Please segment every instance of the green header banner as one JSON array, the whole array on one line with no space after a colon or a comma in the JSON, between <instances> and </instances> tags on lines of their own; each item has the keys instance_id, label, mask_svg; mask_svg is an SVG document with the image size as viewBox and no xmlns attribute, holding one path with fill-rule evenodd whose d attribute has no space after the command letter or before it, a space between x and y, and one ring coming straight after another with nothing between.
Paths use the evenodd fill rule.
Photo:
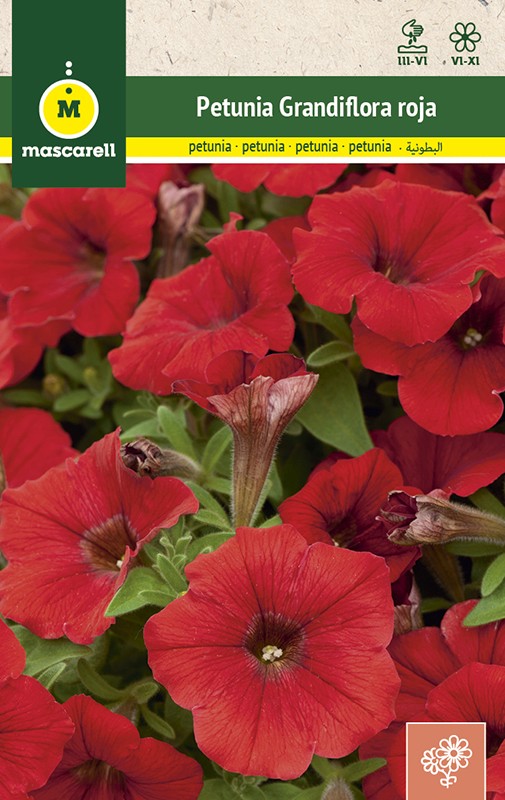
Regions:
<instances>
[{"instance_id":1,"label":"green header banner","mask_svg":"<svg viewBox=\"0 0 505 800\"><path fill-rule=\"evenodd\" d=\"M81 187L122 186L125 181L125 99L126 29L124 0L87 0L76 9L65 0L14 0L13 7L12 149L13 181L16 186L77 186ZM9 119L3 117L8 88L3 79L0 83L0 104L2 125L8 125Z\"/></svg>"},{"instance_id":2,"label":"green header banner","mask_svg":"<svg viewBox=\"0 0 505 800\"><path fill-rule=\"evenodd\" d=\"M73 59L73 73L77 79L84 77L100 99L100 116L93 130L79 141L82 145L116 137L116 149L124 146L124 137L257 136L415 136L500 137L505 135L505 104L497 102L505 93L505 77L198 77L128 77L125 82L123 39L116 26L124 26L123 0L108 0L106 5L92 0L87 9L96 4L100 16L109 15L116 49L109 48L103 20L93 31L92 51L85 48ZM59 39L59 54L53 53L37 32L32 43L21 29L21 38L15 50L14 79L0 76L0 137L12 136L11 95L14 87L15 125L15 147L17 152L26 138L36 139L40 146L50 140L38 114L39 99L49 84L65 76L67 55L78 47ZM33 6L43 18L48 5L29 0L21 0L14 5L16 17L21 6ZM34 60L24 59L31 46L38 47L40 68L33 69ZM123 123L126 82L126 129ZM32 127L26 132L24 126L29 120ZM68 10L68 4L52 2ZM90 165L83 164L84 173Z\"/></svg>"},{"instance_id":3,"label":"green header banner","mask_svg":"<svg viewBox=\"0 0 505 800\"><path fill-rule=\"evenodd\" d=\"M407 77L128 77L127 82L127 137L166 136L176 137L217 136L418 136L497 137L505 135L505 104L497 102L505 93L505 77Z\"/></svg>"}]
</instances>

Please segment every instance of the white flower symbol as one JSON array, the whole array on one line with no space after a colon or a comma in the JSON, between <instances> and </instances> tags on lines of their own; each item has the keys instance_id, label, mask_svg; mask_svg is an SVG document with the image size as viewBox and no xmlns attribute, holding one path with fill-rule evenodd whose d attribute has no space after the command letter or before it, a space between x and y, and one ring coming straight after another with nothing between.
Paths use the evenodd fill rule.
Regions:
<instances>
[{"instance_id":1,"label":"white flower symbol","mask_svg":"<svg viewBox=\"0 0 505 800\"><path fill-rule=\"evenodd\" d=\"M458 771L467 767L473 754L466 739L460 739L457 735L452 735L447 738L441 739L438 746L425 751L421 759L421 763L425 772L429 772L433 775L440 774L444 775L440 779L441 785L447 788L456 783L457 778L453 773Z\"/></svg>"}]
</instances>

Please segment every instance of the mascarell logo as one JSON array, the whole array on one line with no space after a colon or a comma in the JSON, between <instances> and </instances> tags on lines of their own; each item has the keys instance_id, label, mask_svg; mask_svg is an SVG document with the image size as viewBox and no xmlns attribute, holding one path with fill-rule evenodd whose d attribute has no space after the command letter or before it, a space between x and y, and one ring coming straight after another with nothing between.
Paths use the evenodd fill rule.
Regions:
<instances>
[{"instance_id":1,"label":"mascarell logo","mask_svg":"<svg viewBox=\"0 0 505 800\"><path fill-rule=\"evenodd\" d=\"M66 61L66 79L57 81L49 86L44 92L39 102L39 114L44 127L53 135L62 139L76 139L88 133L95 126L99 113L99 103L94 91L87 85L81 81L72 78L72 61Z\"/></svg>"}]
</instances>

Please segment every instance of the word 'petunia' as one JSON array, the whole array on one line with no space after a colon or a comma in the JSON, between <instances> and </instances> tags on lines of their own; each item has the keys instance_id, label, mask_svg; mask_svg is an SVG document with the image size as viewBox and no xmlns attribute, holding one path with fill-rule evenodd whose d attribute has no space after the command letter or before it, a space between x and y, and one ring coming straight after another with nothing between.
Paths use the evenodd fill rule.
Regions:
<instances>
[{"instance_id":1,"label":"word 'petunia'","mask_svg":"<svg viewBox=\"0 0 505 800\"><path fill-rule=\"evenodd\" d=\"M299 776L308 766L314 753L337 759L349 753L372 732L390 723L398 685L397 675L385 650L393 631L393 614L388 571L383 560L367 553L356 553L320 544L308 545L292 526L284 525L265 529L239 528L236 535L211 555L201 555L185 569L190 583L189 592L149 619L144 631L150 665L156 679L164 685L176 703L193 711L195 736L201 751L226 769L245 774L289 779Z\"/></svg>"},{"instance_id":2,"label":"word 'petunia'","mask_svg":"<svg viewBox=\"0 0 505 800\"><path fill-rule=\"evenodd\" d=\"M77 461L69 459L62 465L52 468L37 480L25 483L21 488L5 490L1 503L0 546L9 563L0 574L0 610L8 617L24 625L43 638L57 638L65 635L74 642L86 644L104 632L113 622L113 618L105 617L104 613L114 594L124 581L143 545L151 540L162 527L172 527L181 515L196 512L198 504L192 492L178 479L165 477L154 480L140 476L125 466L120 456L119 435L112 433L92 445Z\"/></svg>"}]
</instances>

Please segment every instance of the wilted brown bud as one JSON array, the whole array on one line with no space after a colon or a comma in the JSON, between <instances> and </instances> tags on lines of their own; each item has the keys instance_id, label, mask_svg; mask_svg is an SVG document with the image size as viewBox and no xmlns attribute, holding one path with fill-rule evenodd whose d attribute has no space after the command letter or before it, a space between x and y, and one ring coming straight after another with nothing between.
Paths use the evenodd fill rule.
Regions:
<instances>
[{"instance_id":1,"label":"wilted brown bud","mask_svg":"<svg viewBox=\"0 0 505 800\"><path fill-rule=\"evenodd\" d=\"M472 507L450 501L443 492L435 491L427 495L411 496L401 490L390 493L387 505L381 512L379 519L383 521L388 529L388 539L396 543L408 545L443 544L456 540L484 541L505 545L505 520Z\"/></svg>"},{"instance_id":2,"label":"wilted brown bud","mask_svg":"<svg viewBox=\"0 0 505 800\"><path fill-rule=\"evenodd\" d=\"M179 187L174 183L170 181L162 184L160 188L158 198L159 216L163 239L163 245L165 252L158 270L158 277L168 277L178 273L188 264L188 253L190 239L204 209L205 197L204 185L196 184L185 187Z\"/></svg>"},{"instance_id":3,"label":"wilted brown bud","mask_svg":"<svg viewBox=\"0 0 505 800\"><path fill-rule=\"evenodd\" d=\"M411 590L408 598L408 602L400 605L395 605L394 610L394 635L400 635L422 627L422 617L420 608L421 596L415 581L413 581Z\"/></svg>"},{"instance_id":4,"label":"wilted brown bud","mask_svg":"<svg viewBox=\"0 0 505 800\"><path fill-rule=\"evenodd\" d=\"M337 778L332 780L324 790L321 796L321 800L353 800L354 796L348 784L343 779Z\"/></svg>"},{"instance_id":5,"label":"wilted brown bud","mask_svg":"<svg viewBox=\"0 0 505 800\"><path fill-rule=\"evenodd\" d=\"M147 476L152 478L168 476L176 476L190 478L195 478L199 472L199 466L188 457L173 450L160 448L156 444L145 438L141 438L121 446L121 456L125 466L142 476Z\"/></svg>"}]
</instances>

